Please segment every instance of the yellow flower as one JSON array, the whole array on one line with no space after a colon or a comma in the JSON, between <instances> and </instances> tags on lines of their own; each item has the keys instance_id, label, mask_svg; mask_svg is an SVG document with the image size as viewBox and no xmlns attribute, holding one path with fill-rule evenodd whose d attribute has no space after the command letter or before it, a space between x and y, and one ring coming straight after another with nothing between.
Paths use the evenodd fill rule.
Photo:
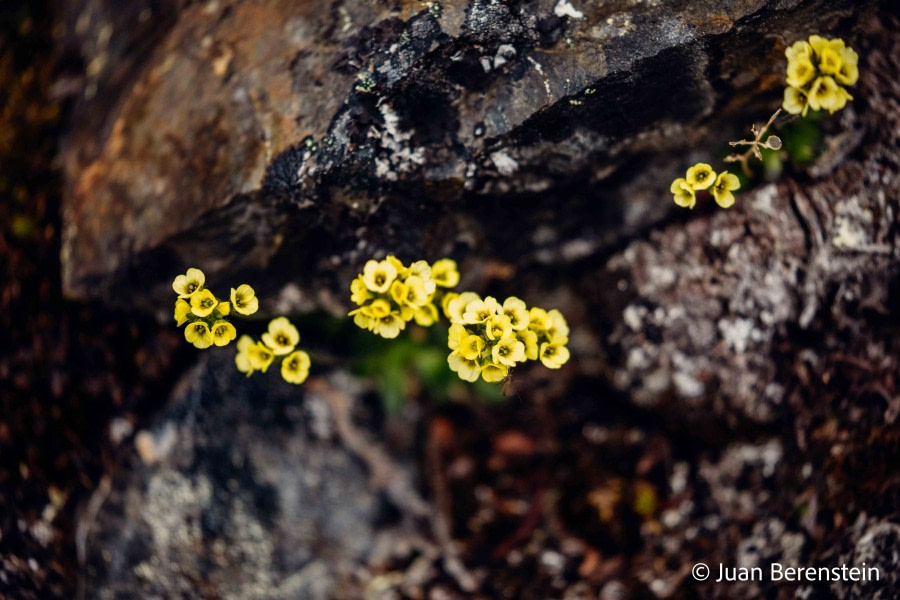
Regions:
<instances>
[{"instance_id":1,"label":"yellow flower","mask_svg":"<svg viewBox=\"0 0 900 600\"><path fill-rule=\"evenodd\" d=\"M245 315L251 315L257 312L259 304L258 298L255 295L255 291L250 285L242 284L236 289L232 288L230 298L233 309L238 313Z\"/></svg>"},{"instance_id":2,"label":"yellow flower","mask_svg":"<svg viewBox=\"0 0 900 600\"><path fill-rule=\"evenodd\" d=\"M715 179L716 175L710 165L705 163L698 163L687 170L686 179L687 183L695 190L706 190L712 185Z\"/></svg>"},{"instance_id":3,"label":"yellow flower","mask_svg":"<svg viewBox=\"0 0 900 600\"><path fill-rule=\"evenodd\" d=\"M214 323L211 330L213 338L213 343L217 346L226 346L233 340L236 338L236 330L232 324L223 320L219 320Z\"/></svg>"},{"instance_id":4,"label":"yellow flower","mask_svg":"<svg viewBox=\"0 0 900 600\"><path fill-rule=\"evenodd\" d=\"M482 323L492 316L496 315L500 307L497 301L492 297L488 297L483 300L473 300L466 305L462 321L468 324L473 324Z\"/></svg>"},{"instance_id":5,"label":"yellow flower","mask_svg":"<svg viewBox=\"0 0 900 600\"><path fill-rule=\"evenodd\" d=\"M409 275L409 268L405 266L402 262L393 255L388 255L385 260L391 264L395 269L397 278L398 277L404 278Z\"/></svg>"},{"instance_id":6,"label":"yellow flower","mask_svg":"<svg viewBox=\"0 0 900 600\"><path fill-rule=\"evenodd\" d=\"M522 342L524 346L526 359L531 360L536 360L538 357L538 337L537 333L529 329L528 329L517 332L517 339Z\"/></svg>"},{"instance_id":7,"label":"yellow flower","mask_svg":"<svg viewBox=\"0 0 900 600\"><path fill-rule=\"evenodd\" d=\"M563 345L551 343L543 343L540 347L540 360L547 368L554 369L558 369L569 360L570 356L569 350Z\"/></svg>"},{"instance_id":8,"label":"yellow flower","mask_svg":"<svg viewBox=\"0 0 900 600\"><path fill-rule=\"evenodd\" d=\"M271 349L261 342L257 342L245 348L249 364L255 370L266 372L274 359L274 354Z\"/></svg>"},{"instance_id":9,"label":"yellow flower","mask_svg":"<svg viewBox=\"0 0 900 600\"><path fill-rule=\"evenodd\" d=\"M426 280L431 279L432 268L425 260L420 260L411 264L407 272L404 277L416 276ZM434 291L433 287L431 291Z\"/></svg>"},{"instance_id":10,"label":"yellow flower","mask_svg":"<svg viewBox=\"0 0 900 600\"><path fill-rule=\"evenodd\" d=\"M492 363L487 363L481 370L481 376L485 381L493 383L502 381L508 376L508 370L505 366Z\"/></svg>"},{"instance_id":11,"label":"yellow flower","mask_svg":"<svg viewBox=\"0 0 900 600\"><path fill-rule=\"evenodd\" d=\"M192 312L199 317L206 317L211 314L218 304L218 301L212 292L207 289L204 289L192 295L190 300Z\"/></svg>"},{"instance_id":12,"label":"yellow flower","mask_svg":"<svg viewBox=\"0 0 900 600\"><path fill-rule=\"evenodd\" d=\"M792 87L786 87L782 107L787 112L794 115L801 114L805 116L808 109L808 99L806 95L802 90Z\"/></svg>"},{"instance_id":13,"label":"yellow flower","mask_svg":"<svg viewBox=\"0 0 900 600\"><path fill-rule=\"evenodd\" d=\"M455 323L450 326L448 334L448 347L452 350L457 349L463 340L469 335L464 326L460 324Z\"/></svg>"},{"instance_id":14,"label":"yellow flower","mask_svg":"<svg viewBox=\"0 0 900 600\"><path fill-rule=\"evenodd\" d=\"M442 259L435 262L431 267L431 277L439 287L450 288L457 286L460 278L456 261L449 259Z\"/></svg>"},{"instance_id":15,"label":"yellow flower","mask_svg":"<svg viewBox=\"0 0 900 600\"><path fill-rule=\"evenodd\" d=\"M546 334L552 344L563 344L567 343L570 331L567 323L561 312L554 308L547 313L550 324L547 330Z\"/></svg>"},{"instance_id":16,"label":"yellow flower","mask_svg":"<svg viewBox=\"0 0 900 600\"><path fill-rule=\"evenodd\" d=\"M191 309L190 304L182 298L176 299L174 315L176 322L179 327L188 321Z\"/></svg>"},{"instance_id":17,"label":"yellow flower","mask_svg":"<svg viewBox=\"0 0 900 600\"><path fill-rule=\"evenodd\" d=\"M428 327L434 324L438 319L438 312L436 307L433 303L429 303L415 310L414 316L415 322L422 327Z\"/></svg>"},{"instance_id":18,"label":"yellow flower","mask_svg":"<svg viewBox=\"0 0 900 600\"><path fill-rule=\"evenodd\" d=\"M387 300L381 299L375 299L372 303L365 307L367 314L374 318L379 319L389 315L391 312L391 305Z\"/></svg>"},{"instance_id":19,"label":"yellow flower","mask_svg":"<svg viewBox=\"0 0 900 600\"><path fill-rule=\"evenodd\" d=\"M213 342L213 337L207 324L202 321L196 321L185 328L185 338L188 342L193 344L196 348L203 349L210 347Z\"/></svg>"},{"instance_id":20,"label":"yellow flower","mask_svg":"<svg viewBox=\"0 0 900 600\"><path fill-rule=\"evenodd\" d=\"M810 89L809 96L809 105L815 110L824 109L832 113L843 108L848 100L852 98L844 89L837 85L833 78L828 75L817 78Z\"/></svg>"},{"instance_id":21,"label":"yellow flower","mask_svg":"<svg viewBox=\"0 0 900 600\"><path fill-rule=\"evenodd\" d=\"M433 281L424 279L420 276L416 275L410 275L404 283L405 289L405 294L401 301L397 303L402 305L404 304L416 308L423 306L429 302L431 294L433 294L435 284Z\"/></svg>"},{"instance_id":22,"label":"yellow flower","mask_svg":"<svg viewBox=\"0 0 900 600\"><path fill-rule=\"evenodd\" d=\"M174 290L180 298L188 298L198 291L202 290L205 283L205 276L203 272L196 268L189 268L185 275L178 275L174 280L172 286Z\"/></svg>"},{"instance_id":23,"label":"yellow flower","mask_svg":"<svg viewBox=\"0 0 900 600\"><path fill-rule=\"evenodd\" d=\"M450 318L448 311L450 302L451 302L459 297L459 294L454 292L447 292L441 299L441 309L446 318Z\"/></svg>"},{"instance_id":24,"label":"yellow flower","mask_svg":"<svg viewBox=\"0 0 900 600\"><path fill-rule=\"evenodd\" d=\"M675 204L681 207L692 209L696 203L696 195L694 190L685 178L678 178L670 185L670 190L673 194Z\"/></svg>"},{"instance_id":25,"label":"yellow flower","mask_svg":"<svg viewBox=\"0 0 900 600\"><path fill-rule=\"evenodd\" d=\"M453 323L462 323L464 320L464 315L466 308L471 301L476 300L480 300L480 296L473 292L464 292L458 295L452 294L448 294L448 296L455 296L447 302L447 306L444 312L448 319Z\"/></svg>"},{"instance_id":26,"label":"yellow flower","mask_svg":"<svg viewBox=\"0 0 900 600\"><path fill-rule=\"evenodd\" d=\"M287 356L283 361L281 367L281 373L283 378L288 382L294 384L301 384L307 379L311 363L309 355L305 351L299 350Z\"/></svg>"},{"instance_id":27,"label":"yellow flower","mask_svg":"<svg viewBox=\"0 0 900 600\"><path fill-rule=\"evenodd\" d=\"M843 85L854 85L858 79L858 55L854 50L848 47L844 47L840 52L841 60L841 68L835 75L836 80Z\"/></svg>"},{"instance_id":28,"label":"yellow flower","mask_svg":"<svg viewBox=\"0 0 900 600\"><path fill-rule=\"evenodd\" d=\"M448 356L448 363L451 370L457 373L459 377L465 381L472 382L477 380L481 370L477 360L470 360L465 358L455 351Z\"/></svg>"},{"instance_id":29,"label":"yellow flower","mask_svg":"<svg viewBox=\"0 0 900 600\"><path fill-rule=\"evenodd\" d=\"M509 297L503 301L502 309L502 313L509 317L511 326L516 331L527 329L529 322L528 310L524 301L515 297Z\"/></svg>"},{"instance_id":30,"label":"yellow flower","mask_svg":"<svg viewBox=\"0 0 900 600\"><path fill-rule=\"evenodd\" d=\"M477 335L467 335L466 337L458 342L458 348L455 349L462 357L468 360L476 360L481 354L484 349L485 344L483 339Z\"/></svg>"},{"instance_id":31,"label":"yellow flower","mask_svg":"<svg viewBox=\"0 0 900 600\"><path fill-rule=\"evenodd\" d=\"M806 57L800 57L789 62L787 68L786 74L787 74L786 80L788 85L794 87L801 88L814 78L816 70L810 58Z\"/></svg>"},{"instance_id":32,"label":"yellow flower","mask_svg":"<svg viewBox=\"0 0 900 600\"><path fill-rule=\"evenodd\" d=\"M506 315L502 314L491 316L485 323L485 334L489 340L498 340L513 334L513 331L510 318Z\"/></svg>"},{"instance_id":33,"label":"yellow flower","mask_svg":"<svg viewBox=\"0 0 900 600\"><path fill-rule=\"evenodd\" d=\"M366 286L362 276L360 275L351 282L350 291L351 289L351 301L360 306L364 304L368 299L372 297L371 294Z\"/></svg>"},{"instance_id":34,"label":"yellow flower","mask_svg":"<svg viewBox=\"0 0 900 600\"><path fill-rule=\"evenodd\" d=\"M243 373L249 376L254 372L254 369L250 362L248 352L249 348L254 345L253 339L249 335L244 335L237 341L237 349L238 351L235 357L235 363L238 370Z\"/></svg>"},{"instance_id":35,"label":"yellow flower","mask_svg":"<svg viewBox=\"0 0 900 600\"><path fill-rule=\"evenodd\" d=\"M397 276L397 267L390 261L386 260L380 261L370 260L364 265L363 279L366 286L370 291L378 293L386 293Z\"/></svg>"},{"instance_id":36,"label":"yellow flower","mask_svg":"<svg viewBox=\"0 0 900 600\"><path fill-rule=\"evenodd\" d=\"M812 49L809 43L801 40L802 41L797 41L785 50L785 55L789 62L798 58L806 58L808 59L812 57Z\"/></svg>"},{"instance_id":37,"label":"yellow flower","mask_svg":"<svg viewBox=\"0 0 900 600\"><path fill-rule=\"evenodd\" d=\"M402 318L399 312L394 311L387 315L376 319L375 328L376 333L387 339L391 339L396 338L405 327L406 323Z\"/></svg>"},{"instance_id":38,"label":"yellow flower","mask_svg":"<svg viewBox=\"0 0 900 600\"><path fill-rule=\"evenodd\" d=\"M843 47L839 48L835 48L830 45L823 49L819 57L819 69L823 74L833 75L837 73L841 70L842 64L841 51Z\"/></svg>"},{"instance_id":39,"label":"yellow flower","mask_svg":"<svg viewBox=\"0 0 900 600\"><path fill-rule=\"evenodd\" d=\"M231 306L229 302L220 302L217 307L218 313L222 316L228 316L231 311Z\"/></svg>"},{"instance_id":40,"label":"yellow flower","mask_svg":"<svg viewBox=\"0 0 900 600\"><path fill-rule=\"evenodd\" d=\"M839 38L831 39L827 39L817 35L813 35L809 37L809 43L815 55L821 58L823 54L830 50L838 52L846 46L843 40Z\"/></svg>"},{"instance_id":41,"label":"yellow flower","mask_svg":"<svg viewBox=\"0 0 900 600\"><path fill-rule=\"evenodd\" d=\"M261 339L264 344L272 349L273 353L278 356L289 354L295 347L299 341L300 337L297 328L285 317L279 317L270 321L267 332L262 334Z\"/></svg>"},{"instance_id":42,"label":"yellow flower","mask_svg":"<svg viewBox=\"0 0 900 600\"><path fill-rule=\"evenodd\" d=\"M494 362L500 364L512 367L518 362L522 362L526 360L524 344L513 335L510 335L498 341L493 347L491 353Z\"/></svg>"},{"instance_id":43,"label":"yellow flower","mask_svg":"<svg viewBox=\"0 0 900 600\"><path fill-rule=\"evenodd\" d=\"M377 320L371 315L368 307L364 307L350 312L348 316L353 316L355 325L362 329L373 331Z\"/></svg>"},{"instance_id":44,"label":"yellow flower","mask_svg":"<svg viewBox=\"0 0 900 600\"><path fill-rule=\"evenodd\" d=\"M735 200L732 191L740 189L740 182L737 176L732 174L727 171L723 171L718 177L712 189L712 193L717 204L723 208L728 208L734 204Z\"/></svg>"},{"instance_id":45,"label":"yellow flower","mask_svg":"<svg viewBox=\"0 0 900 600\"><path fill-rule=\"evenodd\" d=\"M538 307L532 307L529 312L529 328L539 333L546 331L551 325L551 321L546 310Z\"/></svg>"}]
</instances>

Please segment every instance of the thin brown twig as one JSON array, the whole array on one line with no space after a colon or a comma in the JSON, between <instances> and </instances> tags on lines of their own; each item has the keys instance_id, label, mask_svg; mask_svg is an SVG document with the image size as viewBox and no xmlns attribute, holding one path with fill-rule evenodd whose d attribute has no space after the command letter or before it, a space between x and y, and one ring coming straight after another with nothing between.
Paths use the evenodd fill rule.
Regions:
<instances>
[{"instance_id":1,"label":"thin brown twig","mask_svg":"<svg viewBox=\"0 0 900 600\"><path fill-rule=\"evenodd\" d=\"M736 154L732 154L724 158L724 162L740 162L745 175L750 176L751 172L749 165L749 159L753 155L762 162L762 158L761 148L775 150L779 150L782 145L781 139L774 135L770 136L763 142L762 138L773 124L776 119L781 112L780 107L769 119L765 125L761 128L757 128L755 122L751 127L751 132L754 136L754 140L744 140L728 142L731 147L742 146L751 146L746 152Z\"/></svg>"}]
</instances>

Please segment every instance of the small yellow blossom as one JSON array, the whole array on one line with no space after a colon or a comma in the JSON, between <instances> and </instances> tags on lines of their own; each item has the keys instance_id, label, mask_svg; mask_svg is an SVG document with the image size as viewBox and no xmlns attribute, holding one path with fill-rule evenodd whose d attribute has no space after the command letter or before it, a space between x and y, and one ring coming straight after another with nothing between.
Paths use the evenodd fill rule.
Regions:
<instances>
[{"instance_id":1,"label":"small yellow blossom","mask_svg":"<svg viewBox=\"0 0 900 600\"><path fill-rule=\"evenodd\" d=\"M237 341L237 353L235 357L235 363L237 368L240 372L244 373L249 377L255 370L251 364L248 353L249 348L255 344L253 340L249 335L244 335Z\"/></svg>"},{"instance_id":2,"label":"small yellow blossom","mask_svg":"<svg viewBox=\"0 0 900 600\"><path fill-rule=\"evenodd\" d=\"M391 339L396 338L403 329L405 329L406 323L401 317L400 312L394 311L387 315L376 319L375 328L375 332L387 339Z\"/></svg>"},{"instance_id":3,"label":"small yellow blossom","mask_svg":"<svg viewBox=\"0 0 900 600\"><path fill-rule=\"evenodd\" d=\"M200 269L194 268L189 268L185 274L177 276L173 282L172 286L175 292L181 298L189 298L195 293L203 289L205 282L205 275Z\"/></svg>"},{"instance_id":4,"label":"small yellow blossom","mask_svg":"<svg viewBox=\"0 0 900 600\"><path fill-rule=\"evenodd\" d=\"M815 110L823 109L833 113L843 108L848 100L853 98L842 88L838 85L832 77L828 76L818 77L810 89L809 96L809 104Z\"/></svg>"},{"instance_id":5,"label":"small yellow blossom","mask_svg":"<svg viewBox=\"0 0 900 600\"><path fill-rule=\"evenodd\" d=\"M364 304L367 300L371 298L372 296L368 289L362 276L360 275L351 282L351 301L358 305Z\"/></svg>"},{"instance_id":6,"label":"small yellow blossom","mask_svg":"<svg viewBox=\"0 0 900 600\"><path fill-rule=\"evenodd\" d=\"M670 190L673 195L675 204L681 207L692 209L696 203L696 194L693 187L689 184L687 180L683 178L678 178L670 185Z\"/></svg>"},{"instance_id":7,"label":"small yellow blossom","mask_svg":"<svg viewBox=\"0 0 900 600\"><path fill-rule=\"evenodd\" d=\"M509 336L499 340L493 347L491 355L495 363L504 365L510 367L514 367L516 363L525 361L525 347L523 343L517 339L514 335L510 334Z\"/></svg>"},{"instance_id":8,"label":"small yellow blossom","mask_svg":"<svg viewBox=\"0 0 900 600\"><path fill-rule=\"evenodd\" d=\"M687 183L695 190L706 190L713 184L716 177L716 173L709 164L703 163L698 163L687 169L686 179Z\"/></svg>"},{"instance_id":9,"label":"small yellow blossom","mask_svg":"<svg viewBox=\"0 0 900 600\"><path fill-rule=\"evenodd\" d=\"M816 73L816 69L810 58L802 57L790 62L787 68L787 82L789 86L801 88L814 78Z\"/></svg>"},{"instance_id":10,"label":"small yellow blossom","mask_svg":"<svg viewBox=\"0 0 900 600\"><path fill-rule=\"evenodd\" d=\"M185 299L178 298L176 301L174 315L178 327L188 322L191 309L190 305Z\"/></svg>"},{"instance_id":11,"label":"small yellow blossom","mask_svg":"<svg viewBox=\"0 0 900 600\"><path fill-rule=\"evenodd\" d=\"M416 309L414 315L414 319L417 324L423 327L428 327L434 324L439 318L438 312L436 307L433 303L429 303Z\"/></svg>"},{"instance_id":12,"label":"small yellow blossom","mask_svg":"<svg viewBox=\"0 0 900 600\"><path fill-rule=\"evenodd\" d=\"M193 344L196 348L203 349L210 347L213 343L213 336L207 324L202 321L196 321L185 328L185 338L188 342Z\"/></svg>"},{"instance_id":13,"label":"small yellow blossom","mask_svg":"<svg viewBox=\"0 0 900 600\"><path fill-rule=\"evenodd\" d=\"M364 265L363 280L367 288L371 291L377 293L384 293L388 291L391 285L397 276L397 269L393 263L387 260L380 261L370 260Z\"/></svg>"},{"instance_id":14,"label":"small yellow blossom","mask_svg":"<svg viewBox=\"0 0 900 600\"><path fill-rule=\"evenodd\" d=\"M482 323L498 313L499 305L494 297L488 297L483 300L473 300L466 305L463 315L463 322L470 324Z\"/></svg>"},{"instance_id":15,"label":"small yellow blossom","mask_svg":"<svg viewBox=\"0 0 900 600\"><path fill-rule=\"evenodd\" d=\"M285 317L280 317L270 321L267 332L262 334L261 339L264 344L273 350L274 355L279 356L286 355L293 351L299 341L300 337L296 327Z\"/></svg>"},{"instance_id":16,"label":"small yellow blossom","mask_svg":"<svg viewBox=\"0 0 900 600\"><path fill-rule=\"evenodd\" d=\"M391 313L391 308L390 303L383 299L374 300L367 308L369 315L377 319L387 316Z\"/></svg>"},{"instance_id":17,"label":"small yellow blossom","mask_svg":"<svg viewBox=\"0 0 900 600\"><path fill-rule=\"evenodd\" d=\"M787 113L795 115L800 114L805 117L808 108L808 99L806 95L802 90L792 87L786 87L785 89L782 107Z\"/></svg>"},{"instance_id":18,"label":"small yellow blossom","mask_svg":"<svg viewBox=\"0 0 900 600\"><path fill-rule=\"evenodd\" d=\"M456 372L463 381L473 382L477 380L481 371L478 361L466 359L459 352L455 351L448 356L448 363L452 371Z\"/></svg>"},{"instance_id":19,"label":"small yellow blossom","mask_svg":"<svg viewBox=\"0 0 900 600\"><path fill-rule=\"evenodd\" d=\"M281 366L281 373L283 378L288 382L294 384L301 384L307 379L311 363L309 355L305 351L299 350L293 352L284 359Z\"/></svg>"},{"instance_id":20,"label":"small yellow blossom","mask_svg":"<svg viewBox=\"0 0 900 600\"><path fill-rule=\"evenodd\" d=\"M231 306L229 302L219 302L217 309L219 315L224 316L228 316L231 311Z\"/></svg>"},{"instance_id":21,"label":"small yellow blossom","mask_svg":"<svg viewBox=\"0 0 900 600\"><path fill-rule=\"evenodd\" d=\"M464 315L467 305L474 300L480 300L480 296L473 292L464 292L457 295L449 301L445 310L445 316L453 323L462 323L464 319Z\"/></svg>"},{"instance_id":22,"label":"small yellow blossom","mask_svg":"<svg viewBox=\"0 0 900 600\"><path fill-rule=\"evenodd\" d=\"M408 269L408 272L405 277L415 276L427 281L431 279L432 269L428 262L423 260L419 260L411 264ZM433 293L434 288L430 289Z\"/></svg>"},{"instance_id":23,"label":"small yellow blossom","mask_svg":"<svg viewBox=\"0 0 900 600\"><path fill-rule=\"evenodd\" d=\"M515 297L509 297L504 300L502 307L502 314L506 315L510 320L511 328L517 331L527 329L529 322L528 310L524 301Z\"/></svg>"},{"instance_id":24,"label":"small yellow blossom","mask_svg":"<svg viewBox=\"0 0 900 600\"><path fill-rule=\"evenodd\" d=\"M214 323L211 330L213 338L213 343L217 346L226 346L233 340L236 338L236 330L232 324L223 320L219 320Z\"/></svg>"},{"instance_id":25,"label":"small yellow blossom","mask_svg":"<svg viewBox=\"0 0 900 600\"><path fill-rule=\"evenodd\" d=\"M538 307L532 307L529 311L529 328L539 333L544 332L551 326L551 321L546 310Z\"/></svg>"},{"instance_id":26,"label":"small yellow blossom","mask_svg":"<svg viewBox=\"0 0 900 600\"><path fill-rule=\"evenodd\" d=\"M232 288L230 298L232 308L238 313L245 315L251 315L257 312L259 303L254 290L250 285L242 284L236 289Z\"/></svg>"},{"instance_id":27,"label":"small yellow blossom","mask_svg":"<svg viewBox=\"0 0 900 600\"><path fill-rule=\"evenodd\" d=\"M477 335L468 335L460 341L459 340L457 351L462 357L468 360L475 360L480 357L485 345L484 339Z\"/></svg>"},{"instance_id":28,"label":"small yellow blossom","mask_svg":"<svg viewBox=\"0 0 900 600\"><path fill-rule=\"evenodd\" d=\"M393 255L388 255L385 260L391 264L394 268L397 276L403 278L407 277L410 273L409 268L405 266L403 262Z\"/></svg>"},{"instance_id":29,"label":"small yellow blossom","mask_svg":"<svg viewBox=\"0 0 900 600\"><path fill-rule=\"evenodd\" d=\"M460 345L469 335L463 325L455 323L450 326L448 336L448 347L452 350L457 349Z\"/></svg>"},{"instance_id":30,"label":"small yellow blossom","mask_svg":"<svg viewBox=\"0 0 900 600\"><path fill-rule=\"evenodd\" d=\"M526 329L517 332L517 337L523 344L525 352L525 356L527 360L536 360L538 357L538 336L536 332L530 329Z\"/></svg>"},{"instance_id":31,"label":"small yellow blossom","mask_svg":"<svg viewBox=\"0 0 900 600\"><path fill-rule=\"evenodd\" d=\"M439 287L450 288L458 285L460 277L456 261L449 259L442 259L435 262L431 267L431 277Z\"/></svg>"},{"instance_id":32,"label":"small yellow blossom","mask_svg":"<svg viewBox=\"0 0 900 600\"><path fill-rule=\"evenodd\" d=\"M491 317L484 323L485 329L485 334L490 341L499 340L513 334L513 330L510 317L504 314L498 314Z\"/></svg>"},{"instance_id":33,"label":"small yellow blossom","mask_svg":"<svg viewBox=\"0 0 900 600\"><path fill-rule=\"evenodd\" d=\"M805 58L810 59L812 55L812 48L808 42L800 40L796 42L786 49L785 54L789 61L801 58Z\"/></svg>"},{"instance_id":34,"label":"small yellow blossom","mask_svg":"<svg viewBox=\"0 0 900 600\"><path fill-rule=\"evenodd\" d=\"M546 335L553 344L563 345L567 343L570 331L566 320L559 310L554 309L547 312L549 324L546 330Z\"/></svg>"},{"instance_id":35,"label":"small yellow blossom","mask_svg":"<svg viewBox=\"0 0 900 600\"><path fill-rule=\"evenodd\" d=\"M554 369L558 369L569 360L570 356L569 350L565 346L551 343L542 343L540 349L540 360L547 368Z\"/></svg>"},{"instance_id":36,"label":"small yellow blossom","mask_svg":"<svg viewBox=\"0 0 900 600\"><path fill-rule=\"evenodd\" d=\"M712 193L717 204L723 208L728 208L734 204L735 200L732 192L740 188L740 182L737 176L725 171L718 176L712 189Z\"/></svg>"},{"instance_id":37,"label":"small yellow blossom","mask_svg":"<svg viewBox=\"0 0 900 600\"><path fill-rule=\"evenodd\" d=\"M508 375L508 368L502 365L492 363L488 363L482 367L480 375L486 382L495 383L503 381Z\"/></svg>"},{"instance_id":38,"label":"small yellow blossom","mask_svg":"<svg viewBox=\"0 0 900 600\"><path fill-rule=\"evenodd\" d=\"M426 280L417 275L410 275L403 284L405 293L398 304L405 305L416 308L421 307L428 303L431 295L434 291L434 282L430 280Z\"/></svg>"},{"instance_id":39,"label":"small yellow blossom","mask_svg":"<svg viewBox=\"0 0 900 600\"><path fill-rule=\"evenodd\" d=\"M246 348L246 353L250 366L255 370L266 372L273 361L275 355L271 349L261 342L256 342Z\"/></svg>"},{"instance_id":40,"label":"small yellow blossom","mask_svg":"<svg viewBox=\"0 0 900 600\"><path fill-rule=\"evenodd\" d=\"M854 50L848 47L844 47L840 52L841 58L841 67L835 75L835 79L843 85L854 85L858 80L858 55Z\"/></svg>"},{"instance_id":41,"label":"small yellow blossom","mask_svg":"<svg viewBox=\"0 0 900 600\"><path fill-rule=\"evenodd\" d=\"M190 302L192 312L199 317L206 317L211 314L218 304L218 301L212 292L208 288L192 294Z\"/></svg>"}]
</instances>

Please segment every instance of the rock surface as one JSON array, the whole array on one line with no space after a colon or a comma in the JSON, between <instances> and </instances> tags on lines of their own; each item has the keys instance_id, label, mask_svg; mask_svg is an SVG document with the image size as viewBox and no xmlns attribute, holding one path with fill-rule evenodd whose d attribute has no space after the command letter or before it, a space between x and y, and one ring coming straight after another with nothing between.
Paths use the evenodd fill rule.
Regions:
<instances>
[{"instance_id":1,"label":"rock surface","mask_svg":"<svg viewBox=\"0 0 900 600\"><path fill-rule=\"evenodd\" d=\"M411 535L401 532L400 520L392 518L376 488L368 486L368 476L357 457L337 443L333 417L323 397L283 383L267 384L263 375L248 380L234 370L230 357L222 354L202 362L187 374L168 405L149 428L138 433L126 468L97 498L102 503L90 522L82 522L86 546L85 594L91 598L152 597L281 598L335 599L357 597L370 576L367 562L410 543ZM335 375L325 389L336 386L356 403L362 388L345 376Z\"/></svg>"},{"instance_id":2,"label":"rock surface","mask_svg":"<svg viewBox=\"0 0 900 600\"><path fill-rule=\"evenodd\" d=\"M369 256L392 251L411 258L453 255L475 271L485 257L553 272L558 265L595 257L629 235L672 216L672 203L659 202L688 149L717 146L740 123L781 93L784 45L815 31L850 33L872 2L794 3L761 1L641 4L479 0L438 3L341 1L324 10L315 2L265 2L148 3L120 14L113 3L95 0L68 4L74 45L81 45L90 78L82 119L70 136L63 156L67 177L62 255L65 287L70 295L98 297L116 304L155 307L168 291L168 280L151 280L146 274L176 272L188 263L204 267L215 283L226 274L256 277L270 298L293 282L303 281L293 307L343 309L345 281Z\"/></svg>"}]
</instances>

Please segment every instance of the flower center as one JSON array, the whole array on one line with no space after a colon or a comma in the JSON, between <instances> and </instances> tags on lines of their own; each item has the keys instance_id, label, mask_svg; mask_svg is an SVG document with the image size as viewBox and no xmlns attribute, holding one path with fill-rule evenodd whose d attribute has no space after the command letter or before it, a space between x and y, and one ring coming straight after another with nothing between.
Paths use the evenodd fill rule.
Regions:
<instances>
[{"instance_id":1,"label":"flower center","mask_svg":"<svg viewBox=\"0 0 900 600\"><path fill-rule=\"evenodd\" d=\"M378 285L383 285L385 281L385 276L379 273L375 276L374 280L377 286Z\"/></svg>"},{"instance_id":2,"label":"flower center","mask_svg":"<svg viewBox=\"0 0 900 600\"><path fill-rule=\"evenodd\" d=\"M193 293L196 290L198 286L196 283L189 283L186 287L186 288L189 293Z\"/></svg>"},{"instance_id":3,"label":"flower center","mask_svg":"<svg viewBox=\"0 0 900 600\"><path fill-rule=\"evenodd\" d=\"M276 342L280 345L288 345L288 340L286 336L284 335L278 335L276 338Z\"/></svg>"}]
</instances>

